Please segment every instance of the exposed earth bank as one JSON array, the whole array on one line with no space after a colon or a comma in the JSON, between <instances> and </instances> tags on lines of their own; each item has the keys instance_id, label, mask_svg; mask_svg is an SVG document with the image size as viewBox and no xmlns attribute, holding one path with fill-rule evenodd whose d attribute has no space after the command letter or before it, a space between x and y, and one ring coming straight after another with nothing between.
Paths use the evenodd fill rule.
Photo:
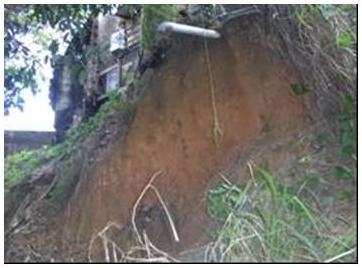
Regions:
<instances>
[{"instance_id":1,"label":"exposed earth bank","mask_svg":"<svg viewBox=\"0 0 362 268\"><path fill-rule=\"evenodd\" d=\"M168 51L162 64L146 72L141 81L145 90L125 140L113 142L106 154L92 169L91 175L82 181L62 212L54 216L43 235L31 238L44 246L41 238L46 234L56 239L57 248L64 253L81 252L79 259L86 258L90 239L110 222L123 226L124 238L132 227L132 209L146 184L156 172L163 171L153 182L168 208L181 241L175 242L170 225L163 209L155 194L149 191L139 205L136 220L139 231L144 230L152 242L162 250L176 254L184 250L202 245L207 240L206 229L212 224L206 208L206 191L215 182L218 172L229 168L239 157L252 149L256 140L270 141L304 129L310 124L307 95L296 96L291 87L299 82L294 73L272 48L276 44L272 37L259 35L256 28L234 19L221 29L222 39L209 41L205 49L204 39L185 36L173 36L175 45ZM93 254L95 260L102 260L102 252L95 247ZM214 126L216 118L221 130L215 137ZM209 70L206 59L207 53L210 61ZM243 181L242 176L233 179Z\"/></svg>"}]
</instances>

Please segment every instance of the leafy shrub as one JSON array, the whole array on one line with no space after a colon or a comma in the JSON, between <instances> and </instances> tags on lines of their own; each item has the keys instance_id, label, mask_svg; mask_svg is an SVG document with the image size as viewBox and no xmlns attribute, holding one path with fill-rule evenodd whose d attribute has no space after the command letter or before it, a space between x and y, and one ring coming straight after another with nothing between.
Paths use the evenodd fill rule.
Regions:
<instances>
[{"instance_id":1,"label":"leafy shrub","mask_svg":"<svg viewBox=\"0 0 362 268\"><path fill-rule=\"evenodd\" d=\"M108 102L104 103L97 114L79 125L69 130L63 143L52 146L42 146L44 147L36 150L23 150L8 156L5 160L5 171L4 175L5 191L9 191L13 187L31 176L38 167L52 159L59 159L72 152L77 144L79 142L91 135L91 133L100 128L102 128L102 124L109 115L116 111L124 111L126 106L125 102L119 94L113 92L109 94Z\"/></svg>"},{"instance_id":2,"label":"leafy shrub","mask_svg":"<svg viewBox=\"0 0 362 268\"><path fill-rule=\"evenodd\" d=\"M149 49L152 45L155 39L157 28L160 22L167 20L174 20L176 16L177 12L175 5L170 4L154 5L147 4L143 6L142 29L141 45L143 49Z\"/></svg>"},{"instance_id":3,"label":"leafy shrub","mask_svg":"<svg viewBox=\"0 0 362 268\"><path fill-rule=\"evenodd\" d=\"M26 178L30 176L40 164L44 162L48 159L48 155L44 152L43 148L38 150L23 150L15 153L9 156L5 160L4 181L5 191L9 191L13 187L24 180Z\"/></svg>"},{"instance_id":4,"label":"leafy shrub","mask_svg":"<svg viewBox=\"0 0 362 268\"><path fill-rule=\"evenodd\" d=\"M117 111L123 111L127 105L119 93L113 91L108 94L108 101L102 105L98 112L94 116L89 118L85 121L79 124L79 125L68 130L65 143L71 145L72 145L81 140L87 137L90 133L94 131L101 126L104 121L112 112Z\"/></svg>"}]
</instances>

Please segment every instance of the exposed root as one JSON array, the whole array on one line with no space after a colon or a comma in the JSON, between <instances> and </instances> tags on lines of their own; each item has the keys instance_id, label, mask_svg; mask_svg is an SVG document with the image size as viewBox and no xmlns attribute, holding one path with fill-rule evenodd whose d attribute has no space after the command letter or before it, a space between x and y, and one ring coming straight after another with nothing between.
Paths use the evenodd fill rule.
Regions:
<instances>
[{"instance_id":1,"label":"exposed root","mask_svg":"<svg viewBox=\"0 0 362 268\"><path fill-rule=\"evenodd\" d=\"M143 244L143 242L140 234L136 225L136 214L137 208L140 202L144 196L151 184L151 183L163 172L159 171L155 173L154 173L150 180L141 193L137 199L133 207L132 218L132 222L133 228L137 237L139 243L142 244Z\"/></svg>"},{"instance_id":2,"label":"exposed root","mask_svg":"<svg viewBox=\"0 0 362 268\"><path fill-rule=\"evenodd\" d=\"M124 252L118 247L116 243L111 240L107 238L106 233L111 227L115 227L116 229L121 230L122 228L120 225L114 222L109 222L102 230L92 237L88 248L88 261L92 263L91 254L93 246L93 245L97 238L101 238L103 245L105 253L105 256L106 262L110 262L111 258L110 257L108 245L109 242L112 246L112 250L113 258L114 259L116 263L118 259L118 254L121 254L122 258L124 256Z\"/></svg>"},{"instance_id":3,"label":"exposed root","mask_svg":"<svg viewBox=\"0 0 362 268\"><path fill-rule=\"evenodd\" d=\"M174 223L168 209L159 192L153 185L150 185L150 187L156 194L166 214L168 220L171 227L174 238L176 242L179 242L180 240Z\"/></svg>"}]
</instances>

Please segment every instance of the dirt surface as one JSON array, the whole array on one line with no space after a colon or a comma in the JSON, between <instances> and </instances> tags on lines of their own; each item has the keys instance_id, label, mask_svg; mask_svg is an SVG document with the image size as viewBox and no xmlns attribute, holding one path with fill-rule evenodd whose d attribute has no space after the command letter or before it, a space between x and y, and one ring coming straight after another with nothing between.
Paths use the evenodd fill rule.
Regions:
<instances>
[{"instance_id":1,"label":"dirt surface","mask_svg":"<svg viewBox=\"0 0 362 268\"><path fill-rule=\"evenodd\" d=\"M174 219L181 241L175 243L159 203L153 194L147 194L142 203L140 228L144 227L151 240L162 249L173 252L196 246L206 238L205 228L210 220L206 214L205 191L213 181L213 176L225 167L256 138L262 136L277 137L289 130L295 130L305 125L306 117L303 101L294 95L290 85L298 82L285 65L265 46L243 34L236 24L224 31L222 40L208 42L208 46L215 87L216 106L223 135L218 147L213 141L213 115L210 86L205 57L205 51L202 39L186 37L177 37L178 46L169 51L165 62L159 67L153 70L149 80L142 82L147 84L147 90L140 104L132 126L124 144L115 144L106 158L101 161L84 188L69 206L64 228L80 241L90 239L91 234L101 229L110 221L126 224L130 220L132 206L152 175L159 170L163 171L154 184L165 201Z\"/></svg>"},{"instance_id":2,"label":"dirt surface","mask_svg":"<svg viewBox=\"0 0 362 268\"><path fill-rule=\"evenodd\" d=\"M76 192L63 215L59 215L53 229L65 239L59 246L72 252L78 247L86 250L92 234L99 232L110 220L126 227L130 222L133 205L152 175L161 169L162 173L154 183L166 204L174 220L180 239L179 243L175 243L163 209L153 193L148 193L141 203L136 222L140 230L145 229L147 234L156 246L168 252L175 253L202 245L207 239L207 229L211 221L206 212L206 192L215 180L216 173L227 167L244 152L249 149L255 140L265 138L272 140L282 136L290 131L296 131L308 125L308 116L304 96L295 96L291 88L298 80L286 65L268 48L272 39L259 40L249 33L254 30L243 31L243 25L237 22L233 22L222 30L222 39L208 42L208 47L215 90L216 107L223 135L219 146L215 144L213 134L213 114L211 93L203 39L178 36L174 37L176 45L168 52L164 62L150 73L142 82L146 87L145 95L139 104L135 117L125 141L113 144L106 157L97 164L92 173Z\"/></svg>"}]
</instances>

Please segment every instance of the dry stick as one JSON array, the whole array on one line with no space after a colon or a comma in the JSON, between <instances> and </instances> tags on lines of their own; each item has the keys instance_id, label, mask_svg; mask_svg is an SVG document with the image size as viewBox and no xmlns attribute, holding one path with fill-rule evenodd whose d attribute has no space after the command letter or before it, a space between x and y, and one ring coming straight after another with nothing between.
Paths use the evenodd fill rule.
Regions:
<instances>
[{"instance_id":1,"label":"dry stick","mask_svg":"<svg viewBox=\"0 0 362 268\"><path fill-rule=\"evenodd\" d=\"M99 237L101 238L103 243L105 242L102 240L106 239L109 240L105 235L106 231L111 227L115 227L118 229L122 229L122 226L114 222L110 221L111 222L108 222L106 226L100 231L95 235L93 235L90 241L88 248L88 261L91 262L92 262L91 257L91 252L93 245L94 241ZM118 248L118 251L119 249L121 253L123 252Z\"/></svg>"},{"instance_id":2,"label":"dry stick","mask_svg":"<svg viewBox=\"0 0 362 268\"><path fill-rule=\"evenodd\" d=\"M211 246L211 250L213 251L217 248L220 248L220 244L222 243L222 239L226 229L231 220L233 216L235 216L233 212L231 212L228 216L223 225L221 229L221 231L216 240ZM246 221L259 239L261 242L262 240L261 236L259 233L250 223ZM265 249L265 248L262 242L261 243L263 250ZM241 242L244 244L245 244L242 240ZM251 213L250 215L252 215Z\"/></svg>"},{"instance_id":3,"label":"dry stick","mask_svg":"<svg viewBox=\"0 0 362 268\"><path fill-rule=\"evenodd\" d=\"M155 246L153 245L151 241L148 241L149 244L152 249L156 252L160 254L168 259L169 259L174 262L178 262L180 261L176 259L171 256L165 252L159 249Z\"/></svg>"},{"instance_id":4,"label":"dry stick","mask_svg":"<svg viewBox=\"0 0 362 268\"><path fill-rule=\"evenodd\" d=\"M155 173L154 173L150 180L147 184L142 191L140 195L136 201L133 207L132 218L132 224L138 240L141 245L143 244L142 240L136 225L135 220L136 216L137 208L140 202L150 186L150 184L163 172L159 171Z\"/></svg>"},{"instance_id":5,"label":"dry stick","mask_svg":"<svg viewBox=\"0 0 362 268\"><path fill-rule=\"evenodd\" d=\"M175 241L178 242L180 241L178 234L176 230L175 226L168 209L161 196L157 189L152 185L150 183L150 187L156 194L165 212L171 227Z\"/></svg>"},{"instance_id":6,"label":"dry stick","mask_svg":"<svg viewBox=\"0 0 362 268\"><path fill-rule=\"evenodd\" d=\"M215 251L216 249L215 242L210 242L212 243L207 244L204 256L204 262L211 262L209 261L215 262L215 261L217 257Z\"/></svg>"},{"instance_id":7,"label":"dry stick","mask_svg":"<svg viewBox=\"0 0 362 268\"><path fill-rule=\"evenodd\" d=\"M222 254L222 258L220 258L224 260L226 255L233 247L239 243L241 243L243 241L256 237L256 235L254 234L252 235L248 235L248 236L236 239L230 242L230 245L228 245Z\"/></svg>"},{"instance_id":8,"label":"dry stick","mask_svg":"<svg viewBox=\"0 0 362 268\"><path fill-rule=\"evenodd\" d=\"M92 262L91 257L91 252L93 244L95 240L98 236L97 235L93 235L89 244L88 249L88 261L91 263Z\"/></svg>"},{"instance_id":9,"label":"dry stick","mask_svg":"<svg viewBox=\"0 0 362 268\"><path fill-rule=\"evenodd\" d=\"M140 252L144 251L144 248L137 247L133 247L135 248L132 248L126 252L127 253L123 256L122 261L123 262L129 257L133 255L131 254L137 253L139 250Z\"/></svg>"},{"instance_id":10,"label":"dry stick","mask_svg":"<svg viewBox=\"0 0 362 268\"><path fill-rule=\"evenodd\" d=\"M151 248L157 253L164 257L166 260L170 260L176 262L178 262L179 261L175 259L166 253L162 251L153 245L149 239L145 231L144 234L145 243L149 249Z\"/></svg>"},{"instance_id":11,"label":"dry stick","mask_svg":"<svg viewBox=\"0 0 362 268\"><path fill-rule=\"evenodd\" d=\"M118 262L118 258L116 249L115 244L112 240L112 249L114 262Z\"/></svg>"},{"instance_id":12,"label":"dry stick","mask_svg":"<svg viewBox=\"0 0 362 268\"><path fill-rule=\"evenodd\" d=\"M114 242L112 242L115 249L117 251L121 254L121 260L125 255L125 254L123 250ZM117 257L118 259L118 254Z\"/></svg>"},{"instance_id":13,"label":"dry stick","mask_svg":"<svg viewBox=\"0 0 362 268\"><path fill-rule=\"evenodd\" d=\"M171 256L165 252L159 249L155 246L152 243L149 239L146 233L144 231L144 236L145 242L150 249L151 249L162 256L166 259L168 260L168 259L174 262L179 262L179 261ZM144 251L145 250L144 248L140 248L140 250Z\"/></svg>"},{"instance_id":14,"label":"dry stick","mask_svg":"<svg viewBox=\"0 0 362 268\"><path fill-rule=\"evenodd\" d=\"M103 236L102 237L102 241L105 254L105 258L107 263L109 263L110 262L109 251L107 239Z\"/></svg>"},{"instance_id":15,"label":"dry stick","mask_svg":"<svg viewBox=\"0 0 362 268\"><path fill-rule=\"evenodd\" d=\"M151 258L151 252L149 246L149 240L145 231L144 229L143 234L144 240L145 242L145 246L147 254L147 257L150 258Z\"/></svg>"},{"instance_id":16,"label":"dry stick","mask_svg":"<svg viewBox=\"0 0 362 268\"><path fill-rule=\"evenodd\" d=\"M353 253L356 249L354 248L352 249L347 251L336 256L326 260L323 262L328 263L333 262L341 258Z\"/></svg>"},{"instance_id":17,"label":"dry stick","mask_svg":"<svg viewBox=\"0 0 362 268\"><path fill-rule=\"evenodd\" d=\"M104 249L108 252L107 253L109 257L109 250L108 245L111 244L112 246L113 262L118 262L118 259L117 250L121 255L123 258L124 254L123 250L120 249L114 241L110 239L109 239L105 234L101 237L104 242L105 240L106 246L107 248ZM108 257L108 258L110 261L112 260ZM107 260L107 257L106 258Z\"/></svg>"},{"instance_id":18,"label":"dry stick","mask_svg":"<svg viewBox=\"0 0 362 268\"><path fill-rule=\"evenodd\" d=\"M106 235L102 235L101 240L102 238L103 247L105 252L105 256L106 262L114 262L118 262L118 255L117 253L118 251L123 259L124 254L123 250L120 249L114 241L106 237ZM112 245L112 251L113 261L112 260L110 257L111 256L110 254L109 245Z\"/></svg>"},{"instance_id":19,"label":"dry stick","mask_svg":"<svg viewBox=\"0 0 362 268\"><path fill-rule=\"evenodd\" d=\"M231 180L227 180L229 179L221 172L219 172L219 176L229 185L231 185L233 184L229 181Z\"/></svg>"},{"instance_id":20,"label":"dry stick","mask_svg":"<svg viewBox=\"0 0 362 268\"><path fill-rule=\"evenodd\" d=\"M153 253L152 256L153 257L146 259L148 258L138 257L132 257L132 255L138 251L142 252L147 250L144 249L146 248L140 247L136 247L132 248L129 252L128 250L127 254L123 257L122 261L126 260L127 261L136 261L143 262L148 261L146 262L158 261L161 259L164 261L168 261L168 259L172 260L173 262L173 258L168 255L160 250L154 246L152 244L149 240L147 236L144 238L149 241L145 242L157 253L158 253L163 257L154 257Z\"/></svg>"},{"instance_id":21,"label":"dry stick","mask_svg":"<svg viewBox=\"0 0 362 268\"><path fill-rule=\"evenodd\" d=\"M157 257L149 259L150 258L145 258L131 257L127 256L123 259L127 261L140 262L169 262L167 258L163 257Z\"/></svg>"},{"instance_id":22,"label":"dry stick","mask_svg":"<svg viewBox=\"0 0 362 268\"><path fill-rule=\"evenodd\" d=\"M247 164L250 174L251 178L255 187L256 184L256 179L255 181L254 171L252 165L253 165L252 161L248 161Z\"/></svg>"},{"instance_id":23,"label":"dry stick","mask_svg":"<svg viewBox=\"0 0 362 268\"><path fill-rule=\"evenodd\" d=\"M174 237L177 242L179 241L179 237L176 230L174 223L166 206L158 190L151 183L163 172L159 171L154 173L150 180L144 188L135 203L133 207L132 220L132 224L138 240L141 245L145 246L148 255L148 259L146 258L138 258L129 256L131 253L124 254L113 241L108 239L105 234L108 229L112 226L116 226L118 228L122 228L115 223L111 222L108 223L107 226L95 235L91 239L88 251L88 258L91 263L91 252L92 246L96 238L100 237L102 239L103 245L105 252L106 261L110 262L108 243L111 242L113 247L113 257L115 261L119 261L118 260L116 249L122 254L121 260L130 261L150 262L154 261L155 262L166 261L170 260L175 262L179 261L170 256L166 253L162 251L152 244L148 238L145 232L143 233L144 239L144 243L136 226L135 219L138 205L149 188L151 188L156 194L166 214L170 224ZM150 249L164 257L152 257L153 255ZM141 250L145 250L144 248L138 248Z\"/></svg>"}]
</instances>

